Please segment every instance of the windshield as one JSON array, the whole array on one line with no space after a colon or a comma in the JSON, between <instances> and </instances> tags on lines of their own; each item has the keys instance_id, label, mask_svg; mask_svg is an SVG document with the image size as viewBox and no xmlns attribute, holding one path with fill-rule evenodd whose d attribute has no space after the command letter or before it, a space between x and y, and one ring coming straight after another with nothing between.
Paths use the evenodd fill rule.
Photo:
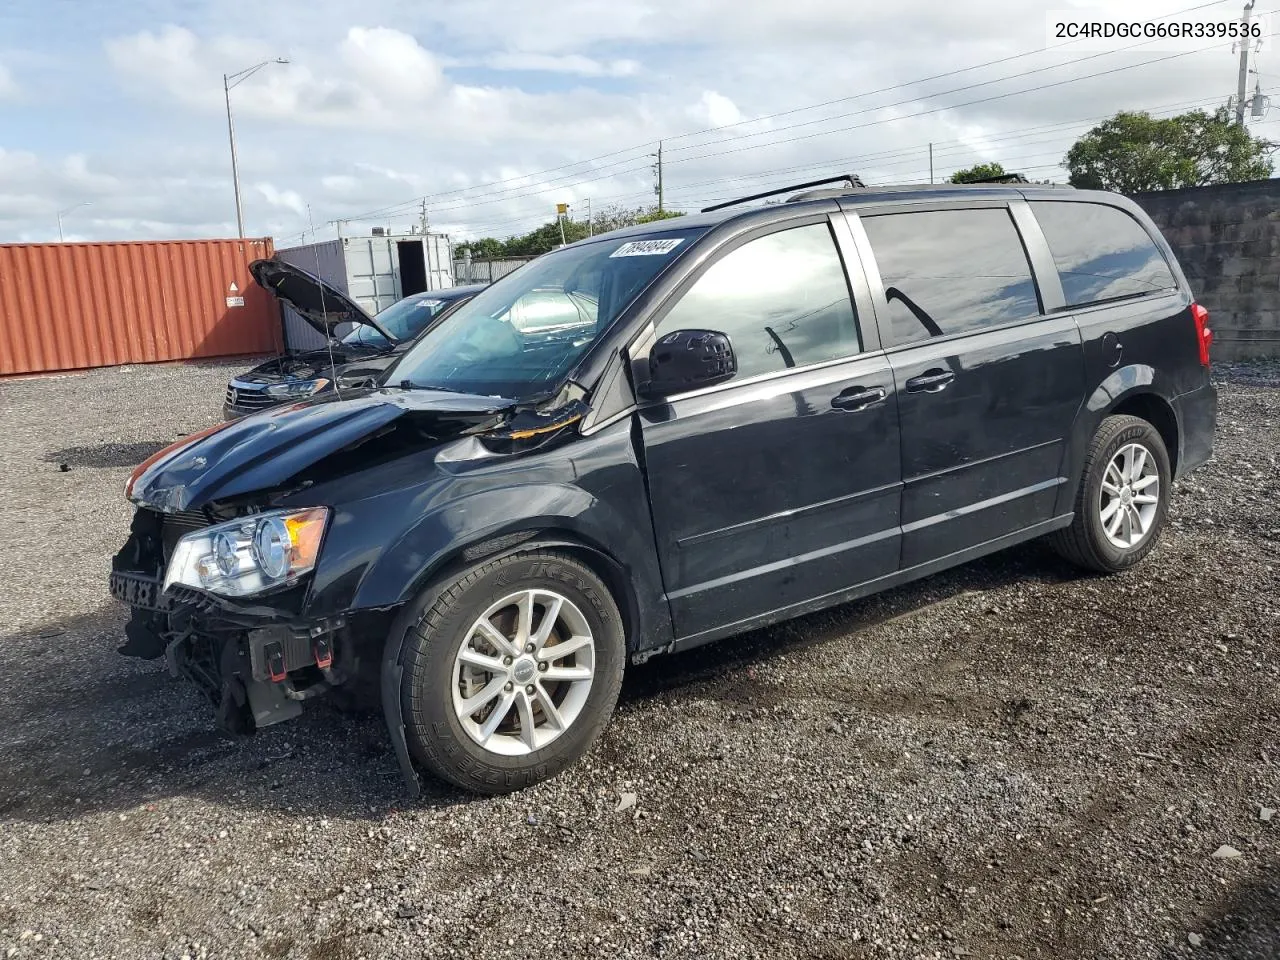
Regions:
<instances>
[{"instance_id":1,"label":"windshield","mask_svg":"<svg viewBox=\"0 0 1280 960\"><path fill-rule=\"evenodd\" d=\"M544 255L493 284L447 317L409 351L394 371L393 382L518 400L548 393L632 301L667 266L675 260L705 227L593 241Z\"/></svg>"},{"instance_id":2,"label":"windshield","mask_svg":"<svg viewBox=\"0 0 1280 960\"><path fill-rule=\"evenodd\" d=\"M414 338L427 326L431 319L452 303L452 299L412 296L394 303L376 315L377 322L400 342ZM391 345L375 328L363 323L341 338L343 344L386 348Z\"/></svg>"}]
</instances>

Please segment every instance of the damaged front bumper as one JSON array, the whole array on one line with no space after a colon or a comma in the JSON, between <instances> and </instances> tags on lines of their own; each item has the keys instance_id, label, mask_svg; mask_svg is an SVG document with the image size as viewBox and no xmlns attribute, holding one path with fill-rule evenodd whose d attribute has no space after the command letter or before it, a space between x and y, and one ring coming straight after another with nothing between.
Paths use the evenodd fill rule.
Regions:
<instances>
[{"instance_id":1,"label":"damaged front bumper","mask_svg":"<svg viewBox=\"0 0 1280 960\"><path fill-rule=\"evenodd\" d=\"M377 638L380 618L374 613L353 617L308 618L300 614L306 587L300 586L248 602L236 602L182 586L163 591L163 574L173 518L139 509L127 545L116 556L110 578L111 594L132 609L121 654L148 659L164 658L171 673L195 684L212 704L220 726L234 733L245 733L297 717L305 701L353 683L361 672L361 636Z\"/></svg>"}]
</instances>

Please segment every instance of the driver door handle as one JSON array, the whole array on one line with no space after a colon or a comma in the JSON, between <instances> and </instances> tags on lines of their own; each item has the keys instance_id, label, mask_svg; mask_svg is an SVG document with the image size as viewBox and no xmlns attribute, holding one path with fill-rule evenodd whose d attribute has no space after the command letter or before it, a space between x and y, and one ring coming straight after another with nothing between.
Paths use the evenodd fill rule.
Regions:
<instances>
[{"instance_id":1,"label":"driver door handle","mask_svg":"<svg viewBox=\"0 0 1280 960\"><path fill-rule=\"evenodd\" d=\"M945 389L955 378L956 373L938 368L927 370L924 374L908 379L905 385L908 392L914 393L923 392L935 393Z\"/></svg>"},{"instance_id":2,"label":"driver door handle","mask_svg":"<svg viewBox=\"0 0 1280 960\"><path fill-rule=\"evenodd\" d=\"M831 406L835 409L847 412L857 412L884 401L888 395L885 388L879 386L870 388L858 386L849 388L832 398Z\"/></svg>"}]
</instances>

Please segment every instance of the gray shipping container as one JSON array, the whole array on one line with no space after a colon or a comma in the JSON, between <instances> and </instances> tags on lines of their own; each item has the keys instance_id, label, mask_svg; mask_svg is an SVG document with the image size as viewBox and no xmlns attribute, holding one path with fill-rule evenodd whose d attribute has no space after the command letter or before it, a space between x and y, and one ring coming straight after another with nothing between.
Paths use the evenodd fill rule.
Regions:
<instances>
[{"instance_id":1,"label":"gray shipping container","mask_svg":"<svg viewBox=\"0 0 1280 960\"><path fill-rule=\"evenodd\" d=\"M404 235L349 237L277 250L278 258L323 279L355 301L370 314L375 314L401 299L414 293L452 287L454 283L449 236L441 234L408 234ZM286 305L285 310L285 343L290 350L316 349L325 346L323 337ZM350 325L342 325L337 332L340 337L350 330Z\"/></svg>"}]
</instances>

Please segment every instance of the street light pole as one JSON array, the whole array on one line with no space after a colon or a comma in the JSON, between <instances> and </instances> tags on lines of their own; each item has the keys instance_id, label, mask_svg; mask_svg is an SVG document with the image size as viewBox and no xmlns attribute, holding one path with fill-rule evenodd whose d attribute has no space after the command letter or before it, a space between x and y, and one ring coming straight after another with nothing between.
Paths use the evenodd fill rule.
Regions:
<instances>
[{"instance_id":1,"label":"street light pole","mask_svg":"<svg viewBox=\"0 0 1280 960\"><path fill-rule=\"evenodd\" d=\"M249 68L230 75L224 74L224 97L226 105L227 121L231 156L238 236L243 239L244 231L240 184L233 118L229 94L230 90L264 67L273 63L280 64L290 63L286 58L278 58L271 61L265 61Z\"/></svg>"},{"instance_id":2,"label":"street light pole","mask_svg":"<svg viewBox=\"0 0 1280 960\"><path fill-rule=\"evenodd\" d=\"M228 80L228 76L224 73L224 94L226 102L227 120L230 146L238 235L242 240L244 236L243 220L237 156L233 120L229 96L230 86Z\"/></svg>"},{"instance_id":3,"label":"street light pole","mask_svg":"<svg viewBox=\"0 0 1280 960\"><path fill-rule=\"evenodd\" d=\"M64 242L64 238L62 224L62 217L73 210L83 206L92 205L92 201L85 201L64 209L57 212L57 218L59 237L59 242Z\"/></svg>"}]
</instances>

